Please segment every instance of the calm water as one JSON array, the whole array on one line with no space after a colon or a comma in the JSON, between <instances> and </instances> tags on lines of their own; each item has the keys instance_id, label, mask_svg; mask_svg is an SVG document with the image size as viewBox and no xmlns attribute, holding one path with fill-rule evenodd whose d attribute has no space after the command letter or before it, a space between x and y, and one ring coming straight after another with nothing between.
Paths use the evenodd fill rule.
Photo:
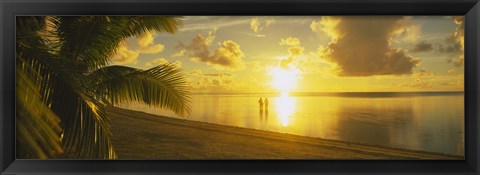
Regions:
<instances>
[{"instance_id":1,"label":"calm water","mask_svg":"<svg viewBox=\"0 0 480 175\"><path fill-rule=\"evenodd\" d=\"M315 93L310 94L293 94L289 95L269 94L200 94L192 96L192 115L187 119L197 121L288 133L306 136L371 144L460 155L464 155L464 93ZM157 114L176 117L173 113L136 104L126 104L121 107ZM269 101L268 110L260 110L257 102L260 97L268 97Z\"/></svg>"}]
</instances>

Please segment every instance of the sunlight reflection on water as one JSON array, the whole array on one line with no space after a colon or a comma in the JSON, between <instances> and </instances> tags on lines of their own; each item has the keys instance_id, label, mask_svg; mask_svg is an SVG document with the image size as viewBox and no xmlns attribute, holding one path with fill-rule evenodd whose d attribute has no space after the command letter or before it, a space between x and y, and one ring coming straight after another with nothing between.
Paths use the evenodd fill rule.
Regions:
<instances>
[{"instance_id":1,"label":"sunlight reflection on water","mask_svg":"<svg viewBox=\"0 0 480 175\"><path fill-rule=\"evenodd\" d=\"M280 124L283 126L287 126L289 123L289 119L294 112L295 110L295 100L292 96L291 98L288 93L282 93L280 97L276 97L275 99L276 105L276 111L280 120Z\"/></svg>"}]
</instances>

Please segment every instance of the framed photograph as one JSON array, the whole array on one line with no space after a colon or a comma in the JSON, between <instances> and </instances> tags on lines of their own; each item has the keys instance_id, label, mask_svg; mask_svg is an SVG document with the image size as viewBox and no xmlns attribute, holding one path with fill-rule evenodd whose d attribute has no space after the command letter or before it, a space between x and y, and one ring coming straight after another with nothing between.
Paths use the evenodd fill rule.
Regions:
<instances>
[{"instance_id":1,"label":"framed photograph","mask_svg":"<svg viewBox=\"0 0 480 175\"><path fill-rule=\"evenodd\" d=\"M209 1L197 2L188 0L174 1L25 1L1 1L1 87L0 174L80 174L84 173L177 174L209 174L213 173L240 174L316 173L349 174L363 173L402 174L478 174L480 169L478 102L480 7L478 0L462 1L447 0L433 1L309 1Z\"/></svg>"}]
</instances>

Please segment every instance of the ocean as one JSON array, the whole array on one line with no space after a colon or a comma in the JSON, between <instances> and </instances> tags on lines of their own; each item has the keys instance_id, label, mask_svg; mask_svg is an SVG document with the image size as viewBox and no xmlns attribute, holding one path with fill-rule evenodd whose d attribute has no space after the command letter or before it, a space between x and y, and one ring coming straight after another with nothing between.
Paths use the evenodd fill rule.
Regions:
<instances>
[{"instance_id":1,"label":"ocean","mask_svg":"<svg viewBox=\"0 0 480 175\"><path fill-rule=\"evenodd\" d=\"M193 94L191 103L192 111L191 115L187 117L180 117L171 112L138 104L123 104L119 107L165 116L218 124L257 129L305 136L375 145L460 155L464 155L464 92L357 92L355 93L302 93L280 94ZM258 102L259 98L268 98L269 106L260 109Z\"/></svg>"}]
</instances>

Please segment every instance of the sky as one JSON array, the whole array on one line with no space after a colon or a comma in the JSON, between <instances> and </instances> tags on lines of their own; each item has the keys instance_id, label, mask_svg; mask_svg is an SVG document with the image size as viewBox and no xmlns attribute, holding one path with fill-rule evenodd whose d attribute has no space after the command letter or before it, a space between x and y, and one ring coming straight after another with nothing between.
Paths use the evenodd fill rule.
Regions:
<instances>
[{"instance_id":1,"label":"sky","mask_svg":"<svg viewBox=\"0 0 480 175\"><path fill-rule=\"evenodd\" d=\"M112 58L112 64L147 69L170 61L183 70L193 92L200 93L265 93L288 92L404 92L427 91L464 91L464 29L463 16L310 16L183 16L183 26L175 33L151 33L129 38L120 44L116 53Z\"/></svg>"}]
</instances>

